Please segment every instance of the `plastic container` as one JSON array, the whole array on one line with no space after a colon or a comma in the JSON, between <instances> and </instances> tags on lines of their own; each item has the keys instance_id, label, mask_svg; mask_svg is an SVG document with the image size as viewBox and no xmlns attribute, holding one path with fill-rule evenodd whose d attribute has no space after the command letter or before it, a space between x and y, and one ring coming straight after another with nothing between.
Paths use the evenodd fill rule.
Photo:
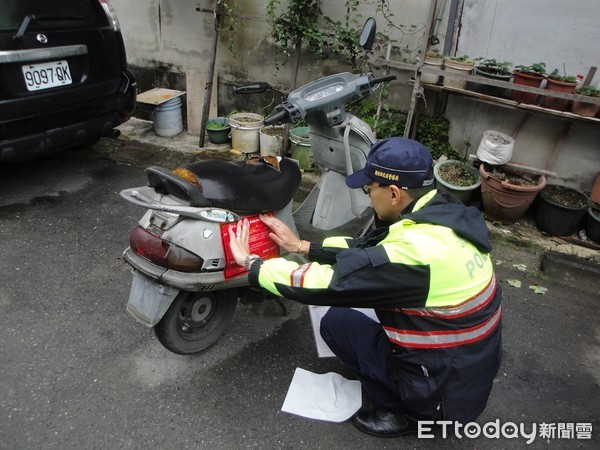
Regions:
<instances>
[{"instance_id":1,"label":"plastic container","mask_svg":"<svg viewBox=\"0 0 600 450\"><path fill-rule=\"evenodd\" d=\"M434 176L436 183L436 188L439 189L445 190L451 193L461 201L465 206L469 202L473 193L481 186L481 177L477 169L471 166L467 165L460 161L452 160L445 160L437 163L434 167ZM473 184L468 186L460 186L448 183L440 175L440 170L447 166L453 165L454 163L462 166L464 170L465 170L472 174L477 181Z\"/></svg>"},{"instance_id":2,"label":"plastic container","mask_svg":"<svg viewBox=\"0 0 600 450\"><path fill-rule=\"evenodd\" d=\"M587 211L588 217L587 215L586 228L587 237L594 242L600 244L600 209L589 207Z\"/></svg>"},{"instance_id":3,"label":"plastic container","mask_svg":"<svg viewBox=\"0 0 600 450\"><path fill-rule=\"evenodd\" d=\"M298 160L300 168L306 171L311 171L315 170L315 165L312 153L308 127L297 127L290 130L290 140L293 144L291 150L292 158Z\"/></svg>"},{"instance_id":4,"label":"plastic container","mask_svg":"<svg viewBox=\"0 0 600 450\"><path fill-rule=\"evenodd\" d=\"M231 134L232 142L232 149L240 151L244 153L255 153L259 151L260 147L260 129L263 125L263 118L259 114L251 113L237 113L229 116L230 124L232 130Z\"/></svg>"},{"instance_id":5,"label":"plastic container","mask_svg":"<svg viewBox=\"0 0 600 450\"><path fill-rule=\"evenodd\" d=\"M490 130L486 130L480 142L477 152L478 159L493 165L502 165L508 163L512 157L514 145L514 140L512 137L498 131Z\"/></svg>"},{"instance_id":6,"label":"plastic container","mask_svg":"<svg viewBox=\"0 0 600 450\"><path fill-rule=\"evenodd\" d=\"M449 87L460 89L466 89L467 85L467 81L453 78L449 74L455 73L456 74L469 75L473 72L474 63L471 61L466 62L456 61L445 58L444 63L444 69L446 73L443 80L443 85Z\"/></svg>"},{"instance_id":7,"label":"plastic container","mask_svg":"<svg viewBox=\"0 0 600 450\"><path fill-rule=\"evenodd\" d=\"M229 142L231 138L231 128L229 124L229 118L223 117L216 117L218 118L209 119L207 122L206 131L209 139L211 143L216 144L224 144ZM215 128L211 128L211 125L216 126Z\"/></svg>"},{"instance_id":8,"label":"plastic container","mask_svg":"<svg viewBox=\"0 0 600 450\"><path fill-rule=\"evenodd\" d=\"M535 218L536 226L542 231L550 235L557 236L567 236L573 234L577 229L585 215L588 201L588 197L584 194L573 189L554 185L548 185L540 193L537 199L535 207ZM555 192L558 188L563 195L567 195L571 199L575 199L583 206L577 207L566 206L552 200L551 192Z\"/></svg>"},{"instance_id":9,"label":"plastic container","mask_svg":"<svg viewBox=\"0 0 600 450\"><path fill-rule=\"evenodd\" d=\"M180 96L179 96L158 105L153 114L154 118L154 128L157 135L164 137L172 137L182 132L183 128L182 109L181 111L182 100Z\"/></svg>"},{"instance_id":10,"label":"plastic container","mask_svg":"<svg viewBox=\"0 0 600 450\"><path fill-rule=\"evenodd\" d=\"M280 156L283 148L283 139L284 126L265 126L260 129L260 152L261 156Z\"/></svg>"},{"instance_id":11,"label":"plastic container","mask_svg":"<svg viewBox=\"0 0 600 450\"><path fill-rule=\"evenodd\" d=\"M421 75L421 82L425 84L438 84L440 79L440 75L432 74L424 72ZM441 69L444 63L443 59L439 58L440 59L428 58L426 57L424 60L424 66L429 66L434 69Z\"/></svg>"}]
</instances>

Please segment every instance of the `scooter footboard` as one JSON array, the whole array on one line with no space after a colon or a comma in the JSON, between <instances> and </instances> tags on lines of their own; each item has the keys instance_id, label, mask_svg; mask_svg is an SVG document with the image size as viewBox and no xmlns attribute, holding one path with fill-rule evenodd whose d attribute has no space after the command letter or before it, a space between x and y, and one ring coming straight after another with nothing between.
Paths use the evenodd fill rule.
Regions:
<instances>
[{"instance_id":1,"label":"scooter footboard","mask_svg":"<svg viewBox=\"0 0 600 450\"><path fill-rule=\"evenodd\" d=\"M162 318L181 289L170 286L163 285L139 273L137 270L133 269L132 272L133 277L129 300L126 309L134 318L143 324L148 327L152 327L158 323Z\"/></svg>"}]
</instances>

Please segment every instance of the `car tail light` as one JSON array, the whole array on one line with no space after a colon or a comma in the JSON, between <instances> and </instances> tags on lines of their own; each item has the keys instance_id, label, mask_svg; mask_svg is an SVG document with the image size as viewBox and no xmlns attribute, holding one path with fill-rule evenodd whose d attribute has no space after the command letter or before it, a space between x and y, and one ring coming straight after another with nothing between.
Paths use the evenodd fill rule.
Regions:
<instances>
[{"instance_id":1,"label":"car tail light","mask_svg":"<svg viewBox=\"0 0 600 450\"><path fill-rule=\"evenodd\" d=\"M130 238L130 247L134 252L155 264L166 268L184 272L197 272L201 271L204 261L202 258L180 247L163 239L139 226L132 231Z\"/></svg>"},{"instance_id":2,"label":"car tail light","mask_svg":"<svg viewBox=\"0 0 600 450\"><path fill-rule=\"evenodd\" d=\"M120 26L115 12L111 5L109 4L108 0L98 0L102 7L108 19L111 26L114 31L118 31L120 30Z\"/></svg>"}]
</instances>

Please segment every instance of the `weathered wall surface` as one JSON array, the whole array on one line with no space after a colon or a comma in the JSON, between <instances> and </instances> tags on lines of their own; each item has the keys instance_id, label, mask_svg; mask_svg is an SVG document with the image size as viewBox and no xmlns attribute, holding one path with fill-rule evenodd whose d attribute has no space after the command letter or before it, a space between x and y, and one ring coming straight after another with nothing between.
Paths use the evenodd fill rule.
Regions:
<instances>
[{"instance_id":1,"label":"weathered wall surface","mask_svg":"<svg viewBox=\"0 0 600 450\"><path fill-rule=\"evenodd\" d=\"M452 6L458 6L460 24L456 32L456 53L506 60L520 65L544 61L550 71L557 68L570 74L586 74L591 66L600 66L600 29L597 25L600 14L600 2L596 0L469 0L437 0L438 20L434 21L440 51L454 36L445 36ZM210 9L214 7L215 0L111 0L122 26L130 64L146 74L139 83L142 89L160 86L185 89L185 72L191 70L205 72L208 68L213 30L213 16L209 13L196 11L196 7ZM231 88L244 82L266 80L287 91L291 69L274 50L269 37L269 27L265 22L264 1L236 0L237 23L234 31L228 30L229 19L224 19L221 29L215 71L218 87L219 113L226 114L235 108L267 113L278 98L272 96L246 97L234 96ZM600 126L575 121L552 168L546 166L566 122L555 118L532 114L517 136L513 160L519 163L557 171L565 183L588 190L593 176L600 168ZM471 141L470 152L474 153L485 130L494 129L511 134L525 116L523 112L488 105L457 96L450 96L446 113L452 124L451 141L458 150L465 151L464 141ZM358 8L363 18L375 16L379 28L392 38L397 49L392 56L393 61L415 58L425 43L429 2L420 0L393 0L390 19L401 29L387 28L385 17L366 1ZM335 60L317 61L309 54L302 57L298 85L323 75L349 69ZM389 100L408 110L411 88L409 71L398 71L399 79L390 85L392 96ZM342 21L344 13L341 0L322 0L323 14ZM228 50L232 38L235 56ZM593 83L600 83L600 71Z\"/></svg>"},{"instance_id":2,"label":"weathered wall surface","mask_svg":"<svg viewBox=\"0 0 600 450\"><path fill-rule=\"evenodd\" d=\"M568 2L557 0L465 0L462 13L460 34L456 54L467 54L472 58L483 57L525 65L545 61L548 72L558 69L559 73L568 75L587 74L592 66L600 67L600 28L597 23L600 18L600 3L596 0L575 0ZM548 166L556 145L568 122L554 117L538 114L531 114L516 137L513 161L543 169L550 169L560 174L558 179L549 178L549 182L560 182L580 189L589 190L594 176L600 169L600 125L577 121L573 123L552 167ZM488 105L454 95L449 102L447 116L452 124L452 141L458 146L467 139L472 142L474 154L485 129L495 129L510 135L525 117L525 112ZM593 79L592 84L600 83L600 69Z\"/></svg>"}]
</instances>

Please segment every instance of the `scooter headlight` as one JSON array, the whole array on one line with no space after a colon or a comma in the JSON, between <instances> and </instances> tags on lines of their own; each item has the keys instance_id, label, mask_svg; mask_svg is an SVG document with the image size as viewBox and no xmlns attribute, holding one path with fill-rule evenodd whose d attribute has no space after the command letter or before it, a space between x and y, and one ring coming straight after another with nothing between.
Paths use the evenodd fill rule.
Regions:
<instances>
[{"instance_id":1,"label":"scooter headlight","mask_svg":"<svg viewBox=\"0 0 600 450\"><path fill-rule=\"evenodd\" d=\"M204 261L201 257L177 245L164 240L138 225L132 232L130 236L130 246L133 251L144 258L157 265L170 269L185 272L200 272L202 268Z\"/></svg>"}]
</instances>

